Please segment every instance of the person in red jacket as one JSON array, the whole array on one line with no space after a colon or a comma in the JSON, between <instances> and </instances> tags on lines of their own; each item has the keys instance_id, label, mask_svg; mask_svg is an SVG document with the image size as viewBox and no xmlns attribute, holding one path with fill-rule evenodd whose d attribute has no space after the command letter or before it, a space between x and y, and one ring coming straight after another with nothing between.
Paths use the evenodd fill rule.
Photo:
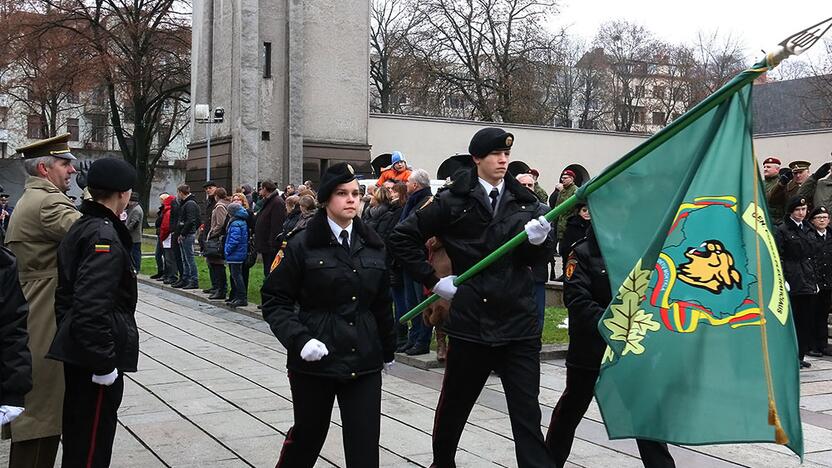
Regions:
<instances>
[{"instance_id":1,"label":"person in red jacket","mask_svg":"<svg viewBox=\"0 0 832 468\"><path fill-rule=\"evenodd\" d=\"M383 171L376 183L377 186L381 187L385 181L392 180L403 182L407 182L411 174L411 172L403 155L398 151L393 151L391 158L391 166Z\"/></svg>"},{"instance_id":2,"label":"person in red jacket","mask_svg":"<svg viewBox=\"0 0 832 468\"><path fill-rule=\"evenodd\" d=\"M159 241L163 249L163 253L165 269L162 278L165 284L173 284L178 280L173 240L172 239L171 214L173 209L172 204L175 199L173 195L168 195L162 202L162 217L159 234Z\"/></svg>"}]
</instances>

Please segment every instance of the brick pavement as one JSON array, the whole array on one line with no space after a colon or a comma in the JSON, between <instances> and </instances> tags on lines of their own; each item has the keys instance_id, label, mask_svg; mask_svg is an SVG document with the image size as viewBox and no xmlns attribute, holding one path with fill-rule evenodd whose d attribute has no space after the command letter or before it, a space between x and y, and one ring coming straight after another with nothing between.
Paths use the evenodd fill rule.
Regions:
<instances>
[{"instance_id":1,"label":"brick pavement","mask_svg":"<svg viewBox=\"0 0 832 468\"><path fill-rule=\"evenodd\" d=\"M141 343L140 371L127 377L114 451L113 467L209 466L214 467L274 467L282 442L292 420L291 401L285 367L285 351L261 320L190 299L160 288L140 284L140 300L137 314ZM430 461L430 435L443 369L422 370L399 364L384 380L382 410L381 462L384 467L427 466ZM474 409L462 439L457 460L460 467L515 466L510 427L500 380L492 376ZM807 467L832 466L832 360L816 359L811 370L801 372L802 401ZM756 467L796 467L800 461L783 448L772 444L672 447L678 466L713 467L745 466ZM597 407L594 402L578 430L569 466L626 468L641 466L634 441L608 441ZM561 359L542 363L541 401L544 429L564 385L565 369ZM318 467L344 466L337 407ZM6 466L8 441L0 443L0 466Z\"/></svg>"}]
</instances>

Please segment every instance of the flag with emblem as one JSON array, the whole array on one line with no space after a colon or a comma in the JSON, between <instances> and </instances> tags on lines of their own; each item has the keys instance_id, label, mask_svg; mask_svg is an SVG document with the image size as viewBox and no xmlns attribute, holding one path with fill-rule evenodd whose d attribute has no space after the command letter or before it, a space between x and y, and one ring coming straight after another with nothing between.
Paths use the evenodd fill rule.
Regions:
<instances>
[{"instance_id":1,"label":"flag with emblem","mask_svg":"<svg viewBox=\"0 0 832 468\"><path fill-rule=\"evenodd\" d=\"M606 263L614 298L597 326L607 345L595 394L611 439L640 438L687 445L764 442L780 442L802 457L803 441L799 411L799 382L796 337L786 289L753 148L751 96L753 78L766 70L764 61L740 75L709 99L712 106L696 106L673 128L668 127L641 146L649 149L637 162L626 156L595 179L612 174L607 182L576 196L588 200L594 229Z\"/></svg>"}]
</instances>

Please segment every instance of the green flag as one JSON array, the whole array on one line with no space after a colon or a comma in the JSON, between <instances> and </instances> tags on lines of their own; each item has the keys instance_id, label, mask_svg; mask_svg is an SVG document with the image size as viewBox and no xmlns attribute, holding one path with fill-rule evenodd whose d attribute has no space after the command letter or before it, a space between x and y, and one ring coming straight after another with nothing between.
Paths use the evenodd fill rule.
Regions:
<instances>
[{"instance_id":1,"label":"green flag","mask_svg":"<svg viewBox=\"0 0 832 468\"><path fill-rule=\"evenodd\" d=\"M595 394L611 439L635 437L688 445L749 442L782 442L802 458L803 445L799 411L799 383L796 338L782 272L752 146L751 97L753 75L737 78L726 99L665 139L634 164L625 157L604 172L618 175L587 195L594 229L605 259L614 297L597 327L608 344ZM744 73L758 74L763 70L750 70Z\"/></svg>"}]
</instances>

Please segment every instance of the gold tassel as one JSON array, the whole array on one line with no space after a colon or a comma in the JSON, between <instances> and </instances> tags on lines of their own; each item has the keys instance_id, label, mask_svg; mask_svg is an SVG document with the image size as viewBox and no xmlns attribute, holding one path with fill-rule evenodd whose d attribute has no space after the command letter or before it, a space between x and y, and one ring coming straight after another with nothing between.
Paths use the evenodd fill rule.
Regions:
<instances>
[{"instance_id":1,"label":"gold tassel","mask_svg":"<svg viewBox=\"0 0 832 468\"><path fill-rule=\"evenodd\" d=\"M784 445L788 444L789 439L782 427L779 418L777 414L775 405L773 400L769 399L768 420L768 424L775 427L775 441L777 444Z\"/></svg>"}]
</instances>

